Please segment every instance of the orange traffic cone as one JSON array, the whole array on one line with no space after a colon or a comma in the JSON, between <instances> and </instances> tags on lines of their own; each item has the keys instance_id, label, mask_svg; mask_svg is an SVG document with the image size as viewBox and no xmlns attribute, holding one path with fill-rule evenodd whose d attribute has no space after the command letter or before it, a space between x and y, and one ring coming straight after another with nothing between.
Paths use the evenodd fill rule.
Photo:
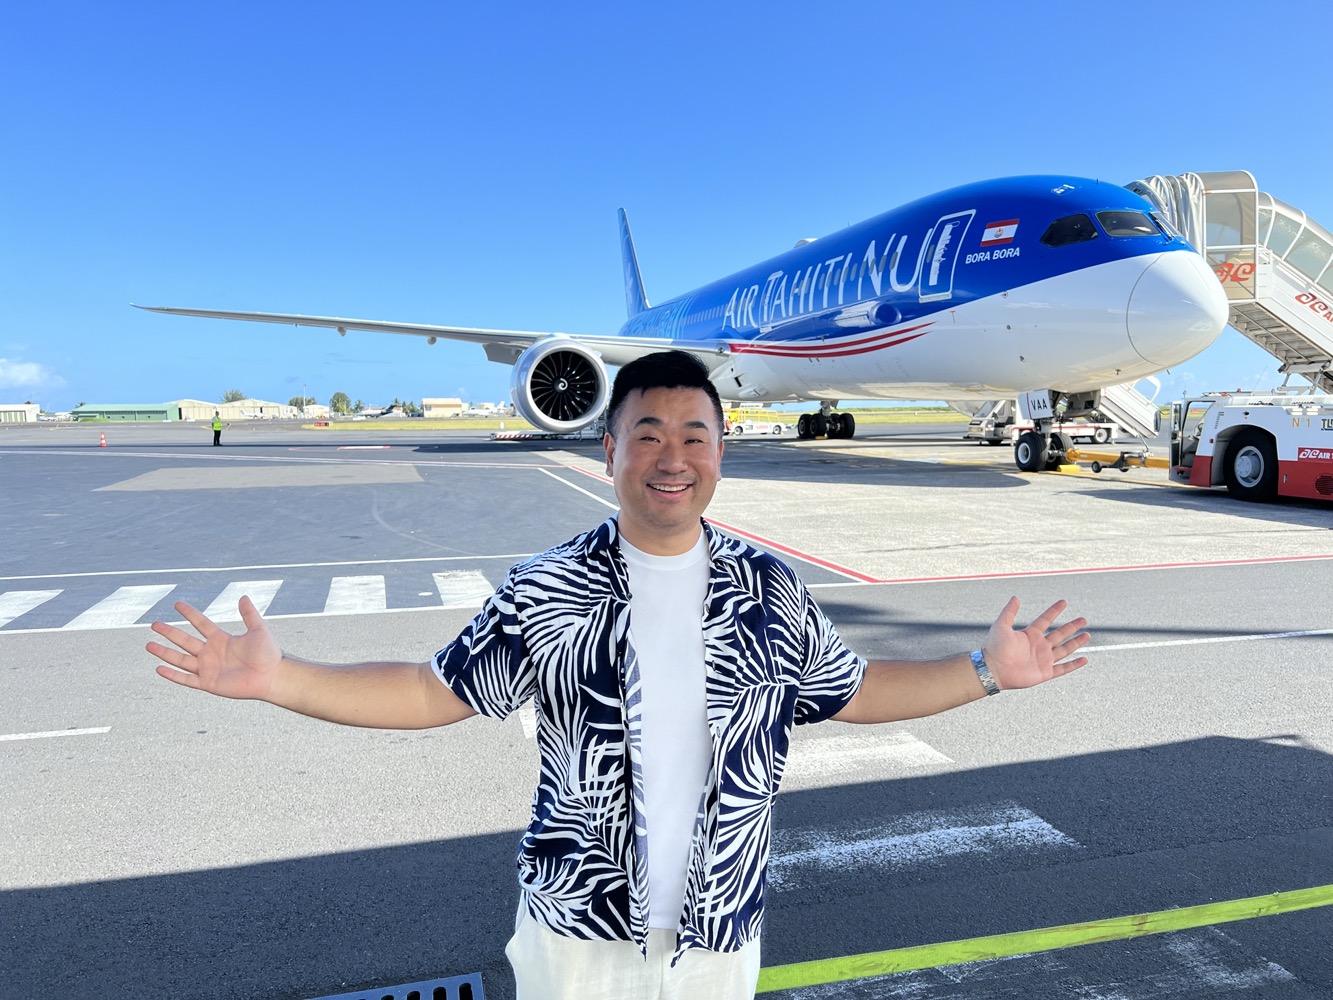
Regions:
<instances>
[{"instance_id":1,"label":"orange traffic cone","mask_svg":"<svg viewBox=\"0 0 1333 1000\"><path fill-rule=\"evenodd\" d=\"M106 437L103 431L100 435L100 442L99 447L107 447Z\"/></svg>"}]
</instances>

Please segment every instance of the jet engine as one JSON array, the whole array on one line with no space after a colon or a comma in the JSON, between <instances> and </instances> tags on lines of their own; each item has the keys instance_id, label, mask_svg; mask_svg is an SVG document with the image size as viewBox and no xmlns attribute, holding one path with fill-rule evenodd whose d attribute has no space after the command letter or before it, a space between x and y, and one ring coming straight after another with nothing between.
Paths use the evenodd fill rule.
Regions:
<instances>
[{"instance_id":1,"label":"jet engine","mask_svg":"<svg viewBox=\"0 0 1333 1000\"><path fill-rule=\"evenodd\" d=\"M608 402L610 383L606 369L599 356L589 348L565 337L552 337L538 341L524 351L513 365L511 395L518 414L539 429L553 433L574 433L590 425L601 413Z\"/></svg>"}]
</instances>

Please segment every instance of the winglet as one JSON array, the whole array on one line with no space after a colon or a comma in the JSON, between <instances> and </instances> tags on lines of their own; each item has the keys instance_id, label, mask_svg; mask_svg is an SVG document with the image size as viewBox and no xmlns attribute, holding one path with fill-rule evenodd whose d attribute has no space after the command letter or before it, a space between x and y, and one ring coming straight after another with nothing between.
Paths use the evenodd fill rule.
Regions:
<instances>
[{"instance_id":1,"label":"winglet","mask_svg":"<svg viewBox=\"0 0 1333 1000\"><path fill-rule=\"evenodd\" d=\"M629 228L626 214L623 208L618 211L627 307L629 318L649 308L644 291L642 278Z\"/></svg>"}]
</instances>

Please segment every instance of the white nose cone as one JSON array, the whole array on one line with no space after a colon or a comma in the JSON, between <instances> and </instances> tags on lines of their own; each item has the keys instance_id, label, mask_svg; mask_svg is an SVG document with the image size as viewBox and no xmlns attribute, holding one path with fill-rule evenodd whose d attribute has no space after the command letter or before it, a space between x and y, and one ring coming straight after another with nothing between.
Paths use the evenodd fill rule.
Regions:
<instances>
[{"instance_id":1,"label":"white nose cone","mask_svg":"<svg viewBox=\"0 0 1333 1000\"><path fill-rule=\"evenodd\" d=\"M1144 359L1163 367L1170 367L1196 355L1214 342L1227 323L1229 307L1222 285L1197 253L1183 251L1172 251L1161 254L1143 273L1131 293L1126 315L1128 335L1134 348Z\"/></svg>"}]
</instances>

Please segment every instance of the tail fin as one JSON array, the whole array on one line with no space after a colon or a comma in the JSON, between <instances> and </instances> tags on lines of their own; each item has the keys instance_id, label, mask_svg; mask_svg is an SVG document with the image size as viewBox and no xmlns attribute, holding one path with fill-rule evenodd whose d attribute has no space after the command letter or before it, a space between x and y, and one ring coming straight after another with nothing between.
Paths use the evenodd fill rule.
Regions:
<instances>
[{"instance_id":1,"label":"tail fin","mask_svg":"<svg viewBox=\"0 0 1333 1000\"><path fill-rule=\"evenodd\" d=\"M626 213L622 207L618 214L628 316L632 317L649 308L644 291L642 278L628 224Z\"/></svg>"}]
</instances>

